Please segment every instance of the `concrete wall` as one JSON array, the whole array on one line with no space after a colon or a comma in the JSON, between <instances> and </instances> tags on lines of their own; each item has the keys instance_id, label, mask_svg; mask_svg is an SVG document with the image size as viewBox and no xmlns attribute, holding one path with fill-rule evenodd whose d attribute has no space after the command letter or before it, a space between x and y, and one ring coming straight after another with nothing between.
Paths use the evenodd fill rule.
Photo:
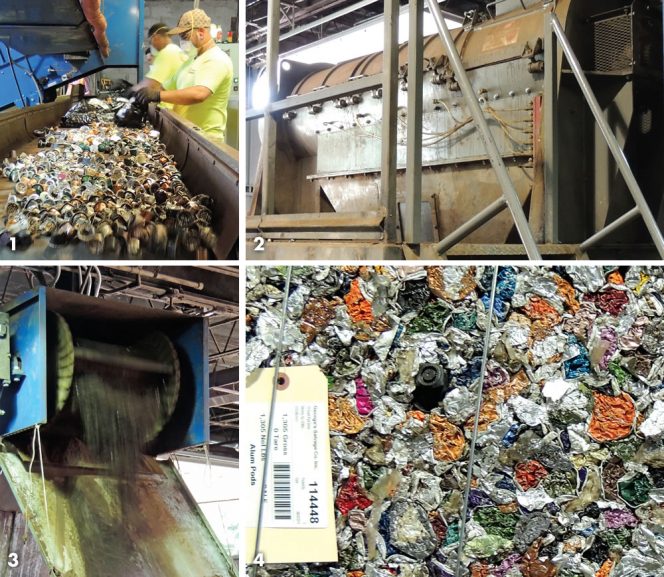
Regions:
<instances>
[{"instance_id":1,"label":"concrete wall","mask_svg":"<svg viewBox=\"0 0 664 577\"><path fill-rule=\"evenodd\" d=\"M194 4L192 0L145 0L144 4L145 8L145 13L144 18L146 35L149 28L156 22L161 21L174 27L177 23L182 13L193 8ZM238 0L200 0L199 7L207 13L214 23L221 26L225 35L230 28L231 22L231 17L238 17Z\"/></svg>"}]
</instances>

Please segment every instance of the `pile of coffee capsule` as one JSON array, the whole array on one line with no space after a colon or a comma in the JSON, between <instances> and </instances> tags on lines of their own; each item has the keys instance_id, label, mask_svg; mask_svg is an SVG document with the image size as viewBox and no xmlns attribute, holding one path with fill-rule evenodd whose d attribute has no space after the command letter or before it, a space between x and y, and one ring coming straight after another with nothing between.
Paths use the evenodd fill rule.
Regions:
<instances>
[{"instance_id":1,"label":"pile of coffee capsule","mask_svg":"<svg viewBox=\"0 0 664 577\"><path fill-rule=\"evenodd\" d=\"M13 237L18 248L29 247L37 238L48 237L51 248L83 242L93 255L139 258L145 256L177 258L182 256L204 258L217 242L212 227L211 197L204 195L193 195L189 192L173 159L159 140L159 133L147 125L141 128L121 128L113 122L113 113L123 102L105 103L100 100L97 106L86 104L85 110L73 108L63 118L63 126L34 131L40 150L35 154L23 153L2 162L2 175L14 184L6 205L0 245L7 245Z\"/></svg>"}]
</instances>

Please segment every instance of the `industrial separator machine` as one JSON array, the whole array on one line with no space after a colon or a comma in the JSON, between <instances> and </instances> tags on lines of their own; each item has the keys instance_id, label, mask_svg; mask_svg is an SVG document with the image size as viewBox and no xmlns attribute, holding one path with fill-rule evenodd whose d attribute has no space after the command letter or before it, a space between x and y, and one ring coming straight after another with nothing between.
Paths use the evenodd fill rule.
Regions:
<instances>
[{"instance_id":1,"label":"industrial separator machine","mask_svg":"<svg viewBox=\"0 0 664 577\"><path fill-rule=\"evenodd\" d=\"M38 139L33 133L59 124L61 118L75 102L70 96L57 95L58 89L108 68L136 68L140 79L143 75L143 59L142 40L144 36L143 0L105 0L101 5L106 22L105 34L110 52L104 57L95 37L96 30L86 18L85 7L95 0L3 0L0 10L0 161L22 153L33 154L39 152ZM212 226L216 238L211 250L216 259L236 258L239 233L238 204L239 155L237 150L223 143L211 141L203 136L196 126L169 111L152 105L148 117L150 124L161 133L159 137L166 147L166 152L174 157L184 183L193 195L202 194L211 197ZM43 238L27 250L15 251L5 247L0 248L0 259L82 258L97 258L82 246L59 247L49 251L48 242ZM12 183L0 178L0 213L4 215Z\"/></svg>"},{"instance_id":2,"label":"industrial separator machine","mask_svg":"<svg viewBox=\"0 0 664 577\"><path fill-rule=\"evenodd\" d=\"M0 110L12 107L25 107L53 101L58 88L107 68L138 68L140 78L143 74L143 0L105 0L102 4L97 0L3 0L0 10Z\"/></svg>"},{"instance_id":3,"label":"industrial separator machine","mask_svg":"<svg viewBox=\"0 0 664 577\"><path fill-rule=\"evenodd\" d=\"M214 535L171 461L155 458L159 455L206 443L209 439L207 320L80 295L62 290L39 288L2 307L0 318L0 510L4 530L1 550L0 575L83 577L228 577L236 574L231 560Z\"/></svg>"},{"instance_id":4,"label":"industrial separator machine","mask_svg":"<svg viewBox=\"0 0 664 577\"><path fill-rule=\"evenodd\" d=\"M467 14L462 27L449 30L436 0L410 0L410 44L397 45L393 24L386 24L386 50L333 66L310 66L286 59L280 62L278 94L265 110L248 110L247 120L263 119L258 132L269 139L262 145L251 210L247 219L247 251L254 258L392 258L512 256L663 256L661 188L662 111L662 3L658 0L500 0ZM418 38L416 20L427 6L440 34ZM400 3L390 0L384 3L387 19ZM451 0L441 8L454 9Z\"/></svg>"}]
</instances>

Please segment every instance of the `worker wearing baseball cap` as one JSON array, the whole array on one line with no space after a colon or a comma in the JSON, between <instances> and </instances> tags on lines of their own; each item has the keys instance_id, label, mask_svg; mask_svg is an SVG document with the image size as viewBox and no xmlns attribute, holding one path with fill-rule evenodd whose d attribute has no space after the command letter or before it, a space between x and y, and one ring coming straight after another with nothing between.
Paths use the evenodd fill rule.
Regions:
<instances>
[{"instance_id":1,"label":"worker wearing baseball cap","mask_svg":"<svg viewBox=\"0 0 664 577\"><path fill-rule=\"evenodd\" d=\"M210 33L211 20L203 10L195 9L186 12L182 15L176 27L168 31L168 35L179 35L189 58L174 76L162 83L160 90L145 86L138 92L136 98L140 103L157 102L173 103L175 112L200 127L207 136L223 140L225 136L228 100L232 86L233 70L231 59L216 44Z\"/></svg>"},{"instance_id":2,"label":"worker wearing baseball cap","mask_svg":"<svg viewBox=\"0 0 664 577\"><path fill-rule=\"evenodd\" d=\"M170 27L162 22L152 25L148 32L148 40L150 47L150 53L153 58L151 65L143 80L131 89L132 92L136 92L145 87L157 89L177 73L183 64L187 61L188 57L181 48L171 41L171 37L167 34ZM167 108L173 108L172 104L164 103L163 106Z\"/></svg>"}]
</instances>

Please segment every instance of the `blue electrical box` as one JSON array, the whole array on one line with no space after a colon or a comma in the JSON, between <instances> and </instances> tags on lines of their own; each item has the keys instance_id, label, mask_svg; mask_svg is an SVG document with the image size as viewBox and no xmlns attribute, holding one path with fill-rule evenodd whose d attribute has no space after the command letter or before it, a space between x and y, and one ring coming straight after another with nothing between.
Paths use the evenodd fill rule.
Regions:
<instances>
[{"instance_id":1,"label":"blue electrical box","mask_svg":"<svg viewBox=\"0 0 664 577\"><path fill-rule=\"evenodd\" d=\"M177 400L169 420L151 445L150 452L154 455L203 444L209 442L209 399L208 328L206 319L186 316L172 312L134 306L121 302L90 297L54 289L41 288L25 294L0 309L9 315L10 352L12 361L12 380L4 389L0 398L0 437L12 435L36 426L49 424L57 415L56 397L57 393L49 363L57 352L49 325L55 315L63 319L71 329L75 346L81 339L97 341L120 350L142 336L148 336L157 331L168 338L176 352L180 378ZM78 371L78 359L74 366L74 380Z\"/></svg>"},{"instance_id":2,"label":"blue electrical box","mask_svg":"<svg viewBox=\"0 0 664 577\"><path fill-rule=\"evenodd\" d=\"M22 107L40 104L48 97L48 92L56 88L106 68L117 67L136 67L141 78L143 63L143 0L104 0L102 6L108 27L106 33L110 46L110 55L105 59L100 53L90 25L85 18L79 0L2 0L0 7L0 110L13 106Z\"/></svg>"}]
</instances>

